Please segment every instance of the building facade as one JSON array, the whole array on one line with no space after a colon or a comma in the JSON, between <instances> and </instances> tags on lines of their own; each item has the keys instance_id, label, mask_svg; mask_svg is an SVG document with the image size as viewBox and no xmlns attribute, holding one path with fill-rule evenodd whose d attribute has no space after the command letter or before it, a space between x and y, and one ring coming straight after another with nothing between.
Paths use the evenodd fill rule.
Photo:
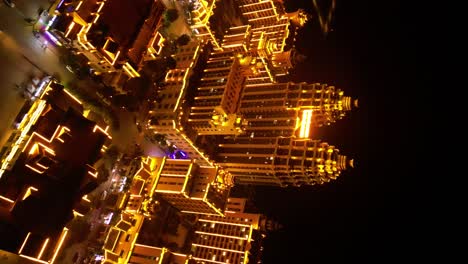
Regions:
<instances>
[{"instance_id":1,"label":"building facade","mask_svg":"<svg viewBox=\"0 0 468 264\"><path fill-rule=\"evenodd\" d=\"M69 232L65 225L75 217L80 217L90 210L90 202L86 195L97 187L97 171L93 166L101 157L109 145L111 137L108 133L108 127L103 128L83 116L83 108L77 99L60 85L53 82L46 87L43 93L19 126L22 133L8 155L2 162L2 174L0 180L0 225L9 225L11 229L1 229L0 246L17 241L21 241L13 252L24 258L43 263L54 263Z\"/></svg>"}]
</instances>

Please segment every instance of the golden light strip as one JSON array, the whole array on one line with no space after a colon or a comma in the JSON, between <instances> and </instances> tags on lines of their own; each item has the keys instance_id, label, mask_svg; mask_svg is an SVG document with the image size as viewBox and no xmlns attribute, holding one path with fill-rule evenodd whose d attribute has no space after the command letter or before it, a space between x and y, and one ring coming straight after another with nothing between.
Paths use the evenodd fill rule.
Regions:
<instances>
[{"instance_id":1,"label":"golden light strip","mask_svg":"<svg viewBox=\"0 0 468 264\"><path fill-rule=\"evenodd\" d=\"M82 197L82 199L88 202L92 202L88 199L87 195L86 195Z\"/></svg>"},{"instance_id":2,"label":"golden light strip","mask_svg":"<svg viewBox=\"0 0 468 264\"><path fill-rule=\"evenodd\" d=\"M173 124L173 128L177 131L176 132L180 134L187 143L189 143L190 146L212 167L214 167L213 163L206 157L205 157L203 153L199 151L197 147L192 143L190 139L185 136L185 134L180 132L176 127L175 121L173 120L172 119Z\"/></svg>"},{"instance_id":3,"label":"golden light strip","mask_svg":"<svg viewBox=\"0 0 468 264\"><path fill-rule=\"evenodd\" d=\"M28 233L23 242L21 247L20 248L18 252L18 254L22 254L21 253L28 239L31 234L31 232L28 232Z\"/></svg>"},{"instance_id":4,"label":"golden light strip","mask_svg":"<svg viewBox=\"0 0 468 264\"><path fill-rule=\"evenodd\" d=\"M129 263L129 260L131 256L131 252L132 252L135 246L136 242L137 239L139 234L139 230L141 226L140 224L135 234L135 236L132 242L128 251L127 250L127 255L125 259L124 263Z\"/></svg>"},{"instance_id":5,"label":"golden light strip","mask_svg":"<svg viewBox=\"0 0 468 264\"><path fill-rule=\"evenodd\" d=\"M112 139L112 138L108 133L107 131L108 127L105 128L107 129L103 129L98 125L96 124L93 130L94 134L96 131L96 130L100 130L103 133L110 139Z\"/></svg>"},{"instance_id":6,"label":"golden light strip","mask_svg":"<svg viewBox=\"0 0 468 264\"><path fill-rule=\"evenodd\" d=\"M220 221L204 219L200 219L197 221L203 222L216 223L221 224L232 225L245 227L249 227L252 225L247 224L233 223Z\"/></svg>"},{"instance_id":7,"label":"golden light strip","mask_svg":"<svg viewBox=\"0 0 468 264\"><path fill-rule=\"evenodd\" d=\"M37 120L40 116L43 110L46 106L46 102L42 100L40 100L37 105L37 107L33 112L29 121L26 125L21 124L20 127L24 126L23 127L22 131L21 129L21 134L13 145L12 149L8 155L4 160L1 167L0 172L0 179L6 169L9 165L10 161L12 160L24 139L29 131L31 127ZM29 112L28 115L30 115Z\"/></svg>"},{"instance_id":8,"label":"golden light strip","mask_svg":"<svg viewBox=\"0 0 468 264\"><path fill-rule=\"evenodd\" d=\"M149 197L152 197L155 191L159 177L162 171L166 161L167 157L163 157L161 164L157 173L155 174L152 173L152 178L154 174L155 175L156 175L155 179L154 179L152 187L149 193Z\"/></svg>"},{"instance_id":9,"label":"golden light strip","mask_svg":"<svg viewBox=\"0 0 468 264\"><path fill-rule=\"evenodd\" d=\"M266 16L257 18L253 18L249 19L249 23L251 21L255 21L259 20L264 19L275 17L277 16L273 15L269 15L271 16Z\"/></svg>"},{"instance_id":10,"label":"golden light strip","mask_svg":"<svg viewBox=\"0 0 468 264\"><path fill-rule=\"evenodd\" d=\"M64 92L77 102L81 105L83 103L79 100L73 95L68 91L66 90L68 89L63 89Z\"/></svg>"},{"instance_id":11,"label":"golden light strip","mask_svg":"<svg viewBox=\"0 0 468 264\"><path fill-rule=\"evenodd\" d=\"M72 21L69 26L65 34L65 37L69 37L68 36L73 28L74 28L75 24L75 23L76 22Z\"/></svg>"},{"instance_id":12,"label":"golden light strip","mask_svg":"<svg viewBox=\"0 0 468 264\"><path fill-rule=\"evenodd\" d=\"M241 251L229 249L216 247L210 246L194 243L192 243L192 246L202 247L207 248L221 250L232 252L244 254L244 251Z\"/></svg>"},{"instance_id":13,"label":"golden light strip","mask_svg":"<svg viewBox=\"0 0 468 264\"><path fill-rule=\"evenodd\" d=\"M144 248L157 249L163 249L158 247L152 246L151 246L140 244L135 244L135 246L144 247Z\"/></svg>"},{"instance_id":14,"label":"golden light strip","mask_svg":"<svg viewBox=\"0 0 468 264\"><path fill-rule=\"evenodd\" d=\"M34 164L36 165L42 168L42 169L46 170L50 167L47 167L37 162Z\"/></svg>"},{"instance_id":15,"label":"golden light strip","mask_svg":"<svg viewBox=\"0 0 468 264\"><path fill-rule=\"evenodd\" d=\"M135 76L140 77L140 74L128 63L130 62L126 62L125 64L128 68Z\"/></svg>"},{"instance_id":16,"label":"golden light strip","mask_svg":"<svg viewBox=\"0 0 468 264\"><path fill-rule=\"evenodd\" d=\"M28 164L25 165L25 166L36 172L40 174L43 174L43 171L39 171L39 170L33 167Z\"/></svg>"},{"instance_id":17,"label":"golden light strip","mask_svg":"<svg viewBox=\"0 0 468 264\"><path fill-rule=\"evenodd\" d=\"M97 170L94 174L90 171L88 171L88 175L89 174L95 178L97 178L98 173Z\"/></svg>"},{"instance_id":18,"label":"golden light strip","mask_svg":"<svg viewBox=\"0 0 468 264\"><path fill-rule=\"evenodd\" d=\"M308 138L310 133L311 120L312 116L312 110L304 110L302 115L300 131L299 136L301 138Z\"/></svg>"},{"instance_id":19,"label":"golden light strip","mask_svg":"<svg viewBox=\"0 0 468 264\"><path fill-rule=\"evenodd\" d=\"M75 11L78 11L81 6L83 2L84 1L80 1L77 6L76 5Z\"/></svg>"},{"instance_id":20,"label":"golden light strip","mask_svg":"<svg viewBox=\"0 0 468 264\"><path fill-rule=\"evenodd\" d=\"M75 217L78 216L79 216L83 217L84 215L74 210L73 209L73 213Z\"/></svg>"},{"instance_id":21,"label":"golden light strip","mask_svg":"<svg viewBox=\"0 0 468 264\"><path fill-rule=\"evenodd\" d=\"M128 66L124 65L122 67L124 70L129 76L130 77L132 78L137 77L126 67Z\"/></svg>"},{"instance_id":22,"label":"golden light strip","mask_svg":"<svg viewBox=\"0 0 468 264\"><path fill-rule=\"evenodd\" d=\"M41 259L43 253L49 241L49 238L47 238L43 244L41 249L37 257L37 259Z\"/></svg>"},{"instance_id":23,"label":"golden light strip","mask_svg":"<svg viewBox=\"0 0 468 264\"><path fill-rule=\"evenodd\" d=\"M223 262L213 260L209 259L196 257L192 257L192 259L199 260L203 261L201 262L196 262L199 263L205 263L207 262L212 263L223 264L227 263L223 261ZM185 263L187 264L190 259L187 259ZM246 264L244 263L246 262L242 263L242 264Z\"/></svg>"},{"instance_id":24,"label":"golden light strip","mask_svg":"<svg viewBox=\"0 0 468 264\"><path fill-rule=\"evenodd\" d=\"M100 16L100 14L96 14L95 18L92 23L96 23Z\"/></svg>"},{"instance_id":25,"label":"golden light strip","mask_svg":"<svg viewBox=\"0 0 468 264\"><path fill-rule=\"evenodd\" d=\"M39 190L38 189L34 187L30 186L31 187L28 187L22 199L23 200L25 200L28 196L32 194L32 190L35 191Z\"/></svg>"},{"instance_id":26,"label":"golden light strip","mask_svg":"<svg viewBox=\"0 0 468 264\"><path fill-rule=\"evenodd\" d=\"M118 209L121 209L122 208L124 203L126 199L127 193L124 193L123 198L122 196L121 201L119 205Z\"/></svg>"},{"instance_id":27,"label":"golden light strip","mask_svg":"<svg viewBox=\"0 0 468 264\"><path fill-rule=\"evenodd\" d=\"M103 7L105 2L106 1L102 1L97 11L97 13L99 13Z\"/></svg>"},{"instance_id":28,"label":"golden light strip","mask_svg":"<svg viewBox=\"0 0 468 264\"><path fill-rule=\"evenodd\" d=\"M200 231L195 231L195 233L201 234L214 236L221 237L232 238L242 240L248 240L247 238L243 237L232 236L228 235L213 233L206 232Z\"/></svg>"},{"instance_id":29,"label":"golden light strip","mask_svg":"<svg viewBox=\"0 0 468 264\"><path fill-rule=\"evenodd\" d=\"M0 195L0 199L1 199L10 203L14 203L14 201L6 197Z\"/></svg>"},{"instance_id":30,"label":"golden light strip","mask_svg":"<svg viewBox=\"0 0 468 264\"><path fill-rule=\"evenodd\" d=\"M50 264L53 264L64 241L68 232L68 229L65 227L62 232L61 237L60 237L58 246L56 248L52 258L50 261Z\"/></svg>"},{"instance_id":31,"label":"golden light strip","mask_svg":"<svg viewBox=\"0 0 468 264\"><path fill-rule=\"evenodd\" d=\"M189 181L189 176L190 176L193 165L193 164L192 162L189 166L188 170L185 176L186 177L182 188L181 192L185 192L185 188L186 188Z\"/></svg>"},{"instance_id":32,"label":"golden light strip","mask_svg":"<svg viewBox=\"0 0 468 264\"><path fill-rule=\"evenodd\" d=\"M44 261L37 259L33 257L28 256L20 254L19 256L25 258L26 258L33 261L40 263L49 264L49 262Z\"/></svg>"}]
</instances>

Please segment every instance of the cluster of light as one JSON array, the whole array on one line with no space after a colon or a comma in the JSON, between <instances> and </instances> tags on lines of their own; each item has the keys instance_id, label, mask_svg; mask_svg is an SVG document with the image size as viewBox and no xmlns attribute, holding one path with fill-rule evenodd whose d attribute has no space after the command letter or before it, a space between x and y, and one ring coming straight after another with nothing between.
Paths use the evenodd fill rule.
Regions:
<instances>
[{"instance_id":1,"label":"cluster of light","mask_svg":"<svg viewBox=\"0 0 468 264\"><path fill-rule=\"evenodd\" d=\"M24 119L21 123L19 127L22 128L20 138L19 136L17 140L13 145L13 146L8 155L2 162L2 165L0 171L0 178L8 167L13 159L15 157L16 153L20 147L31 127L37 120L40 116L43 110L46 106L46 102L42 100L39 101L35 103L36 107L33 111L32 113L28 113L29 119L27 124L24 124Z\"/></svg>"},{"instance_id":2,"label":"cluster of light","mask_svg":"<svg viewBox=\"0 0 468 264\"><path fill-rule=\"evenodd\" d=\"M312 125L312 110L303 110L303 114L302 116L300 130L299 137L302 138L309 138L311 123Z\"/></svg>"},{"instance_id":3,"label":"cluster of light","mask_svg":"<svg viewBox=\"0 0 468 264\"><path fill-rule=\"evenodd\" d=\"M94 133L98 130L104 134L110 139L112 139L112 138L108 132L109 126L108 126L104 129L103 129L98 125L96 124L93 130Z\"/></svg>"},{"instance_id":4,"label":"cluster of light","mask_svg":"<svg viewBox=\"0 0 468 264\"><path fill-rule=\"evenodd\" d=\"M127 74L132 78L136 77L140 77L140 74L128 63L130 62L126 62L122 67Z\"/></svg>"}]
</instances>

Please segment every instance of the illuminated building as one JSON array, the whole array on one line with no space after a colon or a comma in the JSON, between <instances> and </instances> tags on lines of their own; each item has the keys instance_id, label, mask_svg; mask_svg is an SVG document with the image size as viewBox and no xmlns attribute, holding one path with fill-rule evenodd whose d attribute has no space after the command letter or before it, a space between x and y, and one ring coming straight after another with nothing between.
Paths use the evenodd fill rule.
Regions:
<instances>
[{"instance_id":1,"label":"illuminated building","mask_svg":"<svg viewBox=\"0 0 468 264\"><path fill-rule=\"evenodd\" d=\"M187 122L189 127L196 131L197 135L237 135L243 133L243 127L245 124L241 116L236 115L241 95L245 80L246 70L250 65L240 58L232 57L231 52L216 52L211 54L207 62L201 78L194 92L194 97Z\"/></svg>"},{"instance_id":2,"label":"illuminated building","mask_svg":"<svg viewBox=\"0 0 468 264\"><path fill-rule=\"evenodd\" d=\"M346 169L348 165L353 166L352 160L348 161L346 156L340 154L339 150L319 140L301 139L277 137L260 137L252 138L244 137L221 144L218 156L218 163L233 175L236 184L270 185L283 187L291 185L294 186L322 184L336 178L340 175L341 171Z\"/></svg>"},{"instance_id":3,"label":"illuminated building","mask_svg":"<svg viewBox=\"0 0 468 264\"><path fill-rule=\"evenodd\" d=\"M264 0L239 0L238 3L243 16L247 18L249 24L257 27L265 25L277 23L280 19L282 14L284 14L284 9L282 1Z\"/></svg>"},{"instance_id":4,"label":"illuminated building","mask_svg":"<svg viewBox=\"0 0 468 264\"><path fill-rule=\"evenodd\" d=\"M2 175L0 179L0 225L8 224L13 230L2 229L0 236L0 247L10 246L9 250L25 258L34 260L40 263L53 263L62 247L69 231L64 226L74 217L82 216L89 210L90 202L86 195L97 187L97 172L93 165L98 161L110 142L111 136L107 133L108 128L102 128L83 116L83 108L80 102L60 85L51 81L18 127L22 132L6 157L2 161ZM7 245L2 243L12 243Z\"/></svg>"},{"instance_id":5,"label":"illuminated building","mask_svg":"<svg viewBox=\"0 0 468 264\"><path fill-rule=\"evenodd\" d=\"M340 154L336 148L318 140L313 140L313 127L328 125L343 117L347 111L351 111L352 103L351 97L344 96L343 91L324 84L288 83L278 83L246 87L242 96L239 112L247 121L246 133L237 137L224 139L216 153L216 162L234 176L236 184L253 184L285 186L290 185L299 186L303 184L320 184L335 179L347 166L346 157Z\"/></svg>"},{"instance_id":6,"label":"illuminated building","mask_svg":"<svg viewBox=\"0 0 468 264\"><path fill-rule=\"evenodd\" d=\"M184 254L171 252L169 249L162 247L157 247L144 245L140 244L136 244L128 263L137 264L162 263L163 264L193 264L198 263L194 260L190 258L192 256Z\"/></svg>"},{"instance_id":7,"label":"illuminated building","mask_svg":"<svg viewBox=\"0 0 468 264\"><path fill-rule=\"evenodd\" d=\"M168 72L164 87L159 91L160 99L150 113L148 129L165 136L168 144L186 152L188 156L202 166L221 167L234 176L236 184L260 184L282 186L324 183L336 178L352 163L333 146L314 138L314 128L334 123L350 111L354 102L339 89L325 84L289 83L280 80L296 63L294 44L297 29L305 24L308 18L301 9L287 14L282 7L281 1L255 1L246 0L238 2L242 15L248 19L248 25L229 27L221 43L221 49L212 48L204 43L194 42L174 54L174 58L185 58L175 69Z\"/></svg>"},{"instance_id":8,"label":"illuminated building","mask_svg":"<svg viewBox=\"0 0 468 264\"><path fill-rule=\"evenodd\" d=\"M260 259L261 251L263 250L262 243L267 232L277 228L279 226L272 224L271 220L266 219L264 215L244 212L245 199L241 198L229 198L228 206L225 217L215 216L202 216L199 220L194 235L191 252L192 258L199 263L257 263Z\"/></svg>"},{"instance_id":9,"label":"illuminated building","mask_svg":"<svg viewBox=\"0 0 468 264\"><path fill-rule=\"evenodd\" d=\"M120 215L120 220L113 226L109 230L106 237L103 248L105 253L105 263L127 263L133 249L139 233L139 231L144 220L144 216L139 214L131 214L124 212Z\"/></svg>"},{"instance_id":10,"label":"illuminated building","mask_svg":"<svg viewBox=\"0 0 468 264\"><path fill-rule=\"evenodd\" d=\"M162 167L159 169L155 193L175 207L184 213L216 215L223 215L230 188L232 184L230 176L217 167L203 167L190 160L182 160L162 158L157 158Z\"/></svg>"},{"instance_id":11,"label":"illuminated building","mask_svg":"<svg viewBox=\"0 0 468 264\"><path fill-rule=\"evenodd\" d=\"M158 31L160 26L165 8L161 1L147 0L126 1L120 0L104 0L100 1L88 0L79 0L62 4L62 8L57 10L60 14L58 29L63 31L65 37L71 39L74 47L78 54L84 55L88 60L89 66L93 68L97 74L108 72L118 72L122 71L131 78L139 76L138 70L144 60L152 59L159 54L164 43L164 39Z\"/></svg>"},{"instance_id":12,"label":"illuminated building","mask_svg":"<svg viewBox=\"0 0 468 264\"><path fill-rule=\"evenodd\" d=\"M214 166L208 158L194 143L196 138L188 133L183 123L186 118L187 104L187 94L190 89L192 76L198 76L204 61L204 57L208 55L210 51L210 46L205 46L201 42L194 41L180 48L178 52L173 56L176 61L176 68L168 71L165 78L164 85L158 93L161 99L155 104L153 109L149 111L148 128L156 134L161 134L165 136L168 141L179 149L183 150L188 154L189 158L197 160L197 163L202 166Z\"/></svg>"},{"instance_id":13,"label":"illuminated building","mask_svg":"<svg viewBox=\"0 0 468 264\"><path fill-rule=\"evenodd\" d=\"M141 166L133 178L130 188L126 195L127 199L122 199L119 208L124 209L117 224L110 228L106 236L104 247L106 263L127 263L131 257L137 262L140 254L148 254L152 256L161 258L166 253L175 258L183 258L175 254L169 254L166 249L161 249L155 253L154 248L136 244L139 232L146 218L151 218L152 205L155 197L161 198L182 212L200 215L223 215L232 182L230 177L217 167L201 167L190 160L176 160L165 158L155 158L147 157L141 162Z\"/></svg>"},{"instance_id":14,"label":"illuminated building","mask_svg":"<svg viewBox=\"0 0 468 264\"><path fill-rule=\"evenodd\" d=\"M232 182L230 175L216 167L204 167L200 166L191 160L186 160L162 158L148 158L142 163L142 166L133 179L131 185L129 192L129 199L127 203L125 211L133 213L143 213L147 211L146 206L149 198L151 200L154 194L163 199L182 212L186 213L222 215Z\"/></svg>"},{"instance_id":15,"label":"illuminated building","mask_svg":"<svg viewBox=\"0 0 468 264\"><path fill-rule=\"evenodd\" d=\"M219 43L213 31L210 26L210 18L214 13L213 11L215 7L215 2L218 0L198 0L193 2L193 10L191 10L191 23L190 27L197 38L201 40L210 41L216 50L221 50Z\"/></svg>"},{"instance_id":16,"label":"illuminated building","mask_svg":"<svg viewBox=\"0 0 468 264\"><path fill-rule=\"evenodd\" d=\"M316 83L312 84L304 83L277 83L275 84L268 84L245 87L241 100L239 109L239 113L245 117L250 123L248 127L249 132L253 132L261 130L278 131L274 135L283 136L291 136L300 124L302 117L311 111L309 125L317 127L317 126L328 125L344 117L346 113L350 111L353 105L357 107L357 101L352 102L351 97L345 96L343 91L332 86ZM309 133L301 134L296 135L301 138L305 138L309 137Z\"/></svg>"}]
</instances>

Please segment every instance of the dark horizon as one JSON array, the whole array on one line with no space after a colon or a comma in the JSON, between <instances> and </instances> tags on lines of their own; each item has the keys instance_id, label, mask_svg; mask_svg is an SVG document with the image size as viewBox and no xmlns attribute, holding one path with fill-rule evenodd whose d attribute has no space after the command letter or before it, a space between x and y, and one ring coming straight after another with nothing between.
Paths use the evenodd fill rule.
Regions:
<instances>
[{"instance_id":1,"label":"dark horizon","mask_svg":"<svg viewBox=\"0 0 468 264\"><path fill-rule=\"evenodd\" d=\"M356 168L344 171L338 179L320 186L309 186L281 188L269 187L256 187L255 204L261 212L283 224L283 229L272 233L266 238L263 263L376 263L376 257L396 258L408 250L408 241L403 240L406 224L405 215L409 215L410 210L405 201L405 185L403 176L409 174L393 164L399 164L402 155L407 155L398 147L404 145L408 131L400 128L409 127L408 113L409 99L394 94L405 84L403 65L400 60L404 55L402 49L402 13L397 3L380 4L367 1L355 2L337 1L331 32L326 37L321 33L316 14L312 9L312 1L284 1L288 12L301 8L313 16L298 33L296 46L298 51L306 56L306 60L298 64L291 74L291 81L327 83L343 90L345 94L359 100L359 107L354 109L343 118L330 126L313 130L313 138L321 139L338 148L342 154L354 159Z\"/></svg>"}]
</instances>

